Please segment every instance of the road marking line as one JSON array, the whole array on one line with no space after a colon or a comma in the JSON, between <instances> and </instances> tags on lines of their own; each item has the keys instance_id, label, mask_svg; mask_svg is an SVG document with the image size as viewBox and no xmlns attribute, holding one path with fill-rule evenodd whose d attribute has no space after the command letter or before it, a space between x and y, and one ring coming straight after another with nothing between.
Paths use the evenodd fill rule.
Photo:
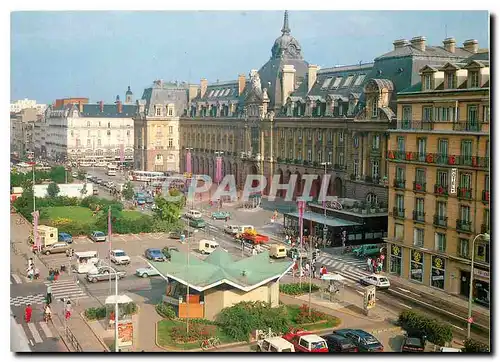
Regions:
<instances>
[{"instance_id":1,"label":"road marking line","mask_svg":"<svg viewBox=\"0 0 500 362\"><path fill-rule=\"evenodd\" d=\"M141 239L138 235L134 234L132 234L137 240L141 240Z\"/></svg>"},{"instance_id":2,"label":"road marking line","mask_svg":"<svg viewBox=\"0 0 500 362\"><path fill-rule=\"evenodd\" d=\"M12 274L11 273L12 277L16 283L17 284L21 284L22 282L21 278L16 274Z\"/></svg>"},{"instance_id":3,"label":"road marking line","mask_svg":"<svg viewBox=\"0 0 500 362\"><path fill-rule=\"evenodd\" d=\"M421 295L405 289L397 287L397 289L398 289L406 293L409 293L420 297Z\"/></svg>"},{"instance_id":4,"label":"road marking line","mask_svg":"<svg viewBox=\"0 0 500 362\"><path fill-rule=\"evenodd\" d=\"M52 338L53 336L52 332L51 332L49 327L48 326L46 322L39 322L40 325L43 331L47 338Z\"/></svg>"},{"instance_id":5,"label":"road marking line","mask_svg":"<svg viewBox=\"0 0 500 362\"><path fill-rule=\"evenodd\" d=\"M409 309L411 309L413 308L403 303L399 302L397 303Z\"/></svg>"},{"instance_id":6,"label":"road marking line","mask_svg":"<svg viewBox=\"0 0 500 362\"><path fill-rule=\"evenodd\" d=\"M462 331L464 331L464 328L462 328L448 322L446 323L450 325L453 327Z\"/></svg>"},{"instance_id":7,"label":"road marking line","mask_svg":"<svg viewBox=\"0 0 500 362\"><path fill-rule=\"evenodd\" d=\"M29 341L32 346L34 346L34 344L32 340L30 339Z\"/></svg>"},{"instance_id":8,"label":"road marking line","mask_svg":"<svg viewBox=\"0 0 500 362\"><path fill-rule=\"evenodd\" d=\"M35 343L42 343L43 341L34 324L35 323L29 323L27 324L31 332L34 339Z\"/></svg>"},{"instance_id":9,"label":"road marking line","mask_svg":"<svg viewBox=\"0 0 500 362\"><path fill-rule=\"evenodd\" d=\"M364 293L362 291L358 290L356 290L356 292L362 295L364 295Z\"/></svg>"}]
</instances>

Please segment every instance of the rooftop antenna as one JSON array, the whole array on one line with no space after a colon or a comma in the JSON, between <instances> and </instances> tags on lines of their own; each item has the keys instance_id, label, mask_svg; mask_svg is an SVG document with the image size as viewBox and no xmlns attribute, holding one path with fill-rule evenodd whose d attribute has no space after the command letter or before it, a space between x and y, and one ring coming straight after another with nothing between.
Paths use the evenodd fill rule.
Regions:
<instances>
[{"instance_id":1,"label":"rooftop antenna","mask_svg":"<svg viewBox=\"0 0 500 362\"><path fill-rule=\"evenodd\" d=\"M445 40L448 36L447 35L447 24L445 24Z\"/></svg>"}]
</instances>

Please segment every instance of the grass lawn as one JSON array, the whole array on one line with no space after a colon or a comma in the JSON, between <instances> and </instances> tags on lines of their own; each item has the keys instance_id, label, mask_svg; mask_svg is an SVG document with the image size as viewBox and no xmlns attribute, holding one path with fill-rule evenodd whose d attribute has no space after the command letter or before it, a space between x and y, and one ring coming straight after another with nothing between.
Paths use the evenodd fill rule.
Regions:
<instances>
[{"instance_id":1,"label":"grass lawn","mask_svg":"<svg viewBox=\"0 0 500 362\"><path fill-rule=\"evenodd\" d=\"M48 213L48 219L62 218L66 218L77 221L85 223L95 221L95 219L92 215L92 211L88 208L77 206L60 206L56 207L48 207L43 210Z\"/></svg>"},{"instance_id":2,"label":"grass lawn","mask_svg":"<svg viewBox=\"0 0 500 362\"><path fill-rule=\"evenodd\" d=\"M140 218L140 217L144 215L141 212L132 210L124 210L121 212L121 216L128 221L133 221Z\"/></svg>"},{"instance_id":3,"label":"grass lawn","mask_svg":"<svg viewBox=\"0 0 500 362\"><path fill-rule=\"evenodd\" d=\"M295 318L298 316L300 307L297 305L286 305L286 308L291 320L292 326L300 328L306 330L318 330L322 329L333 328L340 324L341 320L335 317L327 315L327 320L323 322L320 322L312 324L303 325L295 323Z\"/></svg>"},{"instance_id":4,"label":"grass lawn","mask_svg":"<svg viewBox=\"0 0 500 362\"><path fill-rule=\"evenodd\" d=\"M157 340L159 345L166 348L172 348L184 350L188 350L201 348L201 341L190 343L176 343L171 340L170 335L170 331L173 327L186 325L184 321L165 319L157 323ZM222 344L230 343L235 341L230 337L226 335L217 327L216 335L220 340Z\"/></svg>"}]
</instances>

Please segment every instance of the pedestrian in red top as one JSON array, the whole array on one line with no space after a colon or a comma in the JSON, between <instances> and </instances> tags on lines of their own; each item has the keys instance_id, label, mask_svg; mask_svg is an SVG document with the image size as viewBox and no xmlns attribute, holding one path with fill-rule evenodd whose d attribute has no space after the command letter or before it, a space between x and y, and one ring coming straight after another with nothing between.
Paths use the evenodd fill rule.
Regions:
<instances>
[{"instance_id":1,"label":"pedestrian in red top","mask_svg":"<svg viewBox=\"0 0 500 362\"><path fill-rule=\"evenodd\" d=\"M32 308L30 304L28 304L25 309L25 319L26 323L30 323L31 321L32 312Z\"/></svg>"}]
</instances>

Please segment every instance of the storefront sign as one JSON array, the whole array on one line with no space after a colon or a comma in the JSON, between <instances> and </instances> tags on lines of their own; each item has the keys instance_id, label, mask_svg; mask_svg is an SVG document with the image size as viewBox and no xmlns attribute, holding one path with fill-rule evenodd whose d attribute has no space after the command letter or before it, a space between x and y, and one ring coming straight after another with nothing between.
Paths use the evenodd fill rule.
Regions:
<instances>
[{"instance_id":1,"label":"storefront sign","mask_svg":"<svg viewBox=\"0 0 500 362\"><path fill-rule=\"evenodd\" d=\"M367 286L364 290L364 307L365 311L366 311L374 307L375 305L376 298L375 293L375 286Z\"/></svg>"},{"instance_id":2,"label":"storefront sign","mask_svg":"<svg viewBox=\"0 0 500 362\"><path fill-rule=\"evenodd\" d=\"M396 245L392 245L391 248L391 254L392 256L396 256L400 257L401 255L401 251L400 247Z\"/></svg>"},{"instance_id":3,"label":"storefront sign","mask_svg":"<svg viewBox=\"0 0 500 362\"><path fill-rule=\"evenodd\" d=\"M451 169L450 180L450 194L456 194L457 192L457 186L456 188L457 180L457 168L453 168Z\"/></svg>"},{"instance_id":4,"label":"storefront sign","mask_svg":"<svg viewBox=\"0 0 500 362\"><path fill-rule=\"evenodd\" d=\"M120 347L131 346L133 343L133 323L130 321L119 322L118 325L118 346Z\"/></svg>"},{"instance_id":5,"label":"storefront sign","mask_svg":"<svg viewBox=\"0 0 500 362\"><path fill-rule=\"evenodd\" d=\"M482 270L478 269L474 269L474 275L477 276L487 279L491 278L490 277L490 273L487 271Z\"/></svg>"}]
</instances>

